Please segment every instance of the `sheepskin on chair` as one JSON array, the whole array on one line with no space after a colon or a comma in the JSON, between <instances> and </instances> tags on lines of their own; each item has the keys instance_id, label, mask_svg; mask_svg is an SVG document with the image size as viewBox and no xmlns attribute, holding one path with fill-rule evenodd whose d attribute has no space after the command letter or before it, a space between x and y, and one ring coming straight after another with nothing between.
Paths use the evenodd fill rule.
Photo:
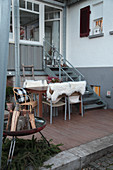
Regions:
<instances>
[{"instance_id":1,"label":"sheepskin on chair","mask_svg":"<svg viewBox=\"0 0 113 170\"><path fill-rule=\"evenodd\" d=\"M53 102L56 101L56 100L59 95L66 94L68 96L69 96L75 92L78 92L82 94L82 96L85 92L86 86L86 81L79 81L77 82L72 82L56 83L50 83L47 90L47 98L52 100Z\"/></svg>"},{"instance_id":2,"label":"sheepskin on chair","mask_svg":"<svg viewBox=\"0 0 113 170\"><path fill-rule=\"evenodd\" d=\"M43 86L47 86L48 84L47 85L47 80L25 80L24 85L23 83L23 88L36 87Z\"/></svg>"}]
</instances>

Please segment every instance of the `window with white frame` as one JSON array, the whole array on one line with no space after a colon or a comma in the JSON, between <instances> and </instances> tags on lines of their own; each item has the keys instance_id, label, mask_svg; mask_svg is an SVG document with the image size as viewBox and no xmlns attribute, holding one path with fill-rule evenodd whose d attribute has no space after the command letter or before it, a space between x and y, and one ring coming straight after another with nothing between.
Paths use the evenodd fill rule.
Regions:
<instances>
[{"instance_id":1,"label":"window with white frame","mask_svg":"<svg viewBox=\"0 0 113 170\"><path fill-rule=\"evenodd\" d=\"M103 1L102 1L98 3L93 5L92 11L93 13L93 29L92 34L97 35L95 34L99 34L103 32Z\"/></svg>"},{"instance_id":2,"label":"window with white frame","mask_svg":"<svg viewBox=\"0 0 113 170\"><path fill-rule=\"evenodd\" d=\"M25 0L20 0L19 3L20 19L20 40L38 41L39 43L39 4L36 2Z\"/></svg>"}]
</instances>

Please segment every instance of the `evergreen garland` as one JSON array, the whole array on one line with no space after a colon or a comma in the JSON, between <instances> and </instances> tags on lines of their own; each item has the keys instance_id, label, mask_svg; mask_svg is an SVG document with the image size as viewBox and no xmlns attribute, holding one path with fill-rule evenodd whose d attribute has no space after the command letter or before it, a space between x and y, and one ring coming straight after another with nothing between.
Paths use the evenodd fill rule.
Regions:
<instances>
[{"instance_id":1,"label":"evergreen garland","mask_svg":"<svg viewBox=\"0 0 113 170\"><path fill-rule=\"evenodd\" d=\"M28 168L26 167L33 167L33 170L38 170L43 164L48 159L61 151L59 147L59 146L63 145L61 144L55 145L51 143L50 144L50 146L48 146L47 142L42 138L39 140L38 141L35 137L34 139L34 134L31 140L20 139L16 138L16 142L15 149L12 162L11 163L10 167L8 167L8 170L24 170ZM7 138L3 144L2 151L2 160L1 162L2 166L2 170L5 169L5 168L7 164L7 160L10 146L11 142L12 141L8 139ZM46 168L47 168L53 165L48 165ZM49 141L50 142L51 142L51 140Z\"/></svg>"}]
</instances>

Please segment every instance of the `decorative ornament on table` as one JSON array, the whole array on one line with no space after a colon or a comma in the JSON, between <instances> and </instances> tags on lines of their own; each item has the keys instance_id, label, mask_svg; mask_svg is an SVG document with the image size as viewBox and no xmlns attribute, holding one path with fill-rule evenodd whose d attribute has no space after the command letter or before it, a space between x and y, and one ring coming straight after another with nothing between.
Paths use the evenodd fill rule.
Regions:
<instances>
[{"instance_id":1,"label":"decorative ornament on table","mask_svg":"<svg viewBox=\"0 0 113 170\"><path fill-rule=\"evenodd\" d=\"M60 83L62 81L57 77L52 77L48 76L48 84L51 83Z\"/></svg>"}]
</instances>

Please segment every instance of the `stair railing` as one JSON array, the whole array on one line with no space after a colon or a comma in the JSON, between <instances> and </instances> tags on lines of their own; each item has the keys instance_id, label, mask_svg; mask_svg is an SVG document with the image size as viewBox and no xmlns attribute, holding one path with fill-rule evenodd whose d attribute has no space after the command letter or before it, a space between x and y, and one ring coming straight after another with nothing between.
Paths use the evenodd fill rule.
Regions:
<instances>
[{"instance_id":1,"label":"stair railing","mask_svg":"<svg viewBox=\"0 0 113 170\"><path fill-rule=\"evenodd\" d=\"M57 49L56 49L54 45L51 45L44 37L43 46L43 61L44 65L43 63L44 69L46 66L47 60L52 60L52 65L54 65L56 63L58 65L59 69L59 78L61 81L61 69L65 75L66 73L66 75L70 80L74 81L66 72L62 67L63 66L71 67L76 74L78 75L79 79L80 82L82 78L84 79L83 73L82 75L74 66L73 68L73 66L70 62L63 57L63 55L61 55ZM52 55L51 55L46 51L45 46L46 48L46 42L49 47L50 50L51 48Z\"/></svg>"}]
</instances>

